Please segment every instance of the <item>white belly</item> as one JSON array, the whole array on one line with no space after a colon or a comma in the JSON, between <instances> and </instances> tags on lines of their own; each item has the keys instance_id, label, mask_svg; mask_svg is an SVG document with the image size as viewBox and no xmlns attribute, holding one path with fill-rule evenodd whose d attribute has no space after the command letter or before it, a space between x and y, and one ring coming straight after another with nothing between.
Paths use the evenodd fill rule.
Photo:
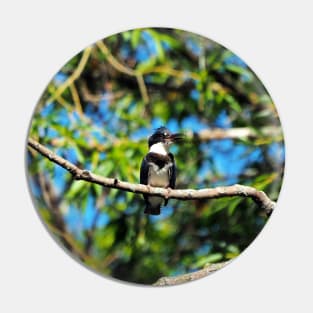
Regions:
<instances>
[{"instance_id":1,"label":"white belly","mask_svg":"<svg viewBox=\"0 0 313 313\"><path fill-rule=\"evenodd\" d=\"M165 166L161 169L159 169L156 165L152 164L152 165L149 172L149 179L148 181L149 185L156 187L166 187L170 184L169 183L168 169L170 165L167 165Z\"/></svg>"}]
</instances>

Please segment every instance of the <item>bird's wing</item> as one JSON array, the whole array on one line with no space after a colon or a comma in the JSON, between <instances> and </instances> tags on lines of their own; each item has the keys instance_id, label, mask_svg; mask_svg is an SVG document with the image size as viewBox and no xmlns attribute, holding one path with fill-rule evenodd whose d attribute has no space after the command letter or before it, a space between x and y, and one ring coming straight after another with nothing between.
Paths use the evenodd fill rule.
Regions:
<instances>
[{"instance_id":1,"label":"bird's wing","mask_svg":"<svg viewBox=\"0 0 313 313\"><path fill-rule=\"evenodd\" d=\"M140 183L143 184L147 185L148 184L149 170L149 166L147 161L146 158L144 158L141 164L140 173Z\"/></svg>"},{"instance_id":2,"label":"bird's wing","mask_svg":"<svg viewBox=\"0 0 313 313\"><path fill-rule=\"evenodd\" d=\"M169 187L173 189L175 188L176 178L176 168L175 161L174 157L172 153L169 153L169 156L172 162L172 166L169 169Z\"/></svg>"}]
</instances>

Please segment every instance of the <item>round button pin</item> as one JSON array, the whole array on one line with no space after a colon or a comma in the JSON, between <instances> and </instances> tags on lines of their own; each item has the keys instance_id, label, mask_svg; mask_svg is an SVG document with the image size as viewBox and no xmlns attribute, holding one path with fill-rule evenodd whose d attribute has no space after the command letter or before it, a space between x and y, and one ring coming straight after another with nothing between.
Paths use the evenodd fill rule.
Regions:
<instances>
[{"instance_id":1,"label":"round button pin","mask_svg":"<svg viewBox=\"0 0 313 313\"><path fill-rule=\"evenodd\" d=\"M35 208L48 231L61 247L87 268L105 277L111 277L120 281L156 286L175 285L205 277L227 265L249 246L265 225L276 207L284 172L284 139L279 117L271 97L258 77L240 57L216 42L199 35L178 29L160 28L144 28L125 31L100 40L84 49L67 62L52 78L37 103L28 131L26 149L26 168L29 188Z\"/></svg>"}]
</instances>

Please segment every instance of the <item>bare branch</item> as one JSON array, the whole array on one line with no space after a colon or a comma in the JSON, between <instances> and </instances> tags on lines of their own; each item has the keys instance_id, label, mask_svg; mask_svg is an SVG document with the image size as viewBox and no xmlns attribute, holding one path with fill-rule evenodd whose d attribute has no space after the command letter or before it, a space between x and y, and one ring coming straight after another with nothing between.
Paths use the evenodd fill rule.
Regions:
<instances>
[{"instance_id":1,"label":"bare branch","mask_svg":"<svg viewBox=\"0 0 313 313\"><path fill-rule=\"evenodd\" d=\"M188 140L195 141L205 142L213 140L231 139L238 140L254 139L256 144L262 144L268 140L280 142L283 138L281 127L275 126L266 126L261 128L260 128L258 132L249 127L231 128L226 129L218 128L204 129L198 132L186 132L186 137ZM114 135L110 134L103 129L105 128L100 128L96 125L92 125L101 133L105 133L103 135L110 139L106 144L101 144L101 145L94 141L89 142L89 148L100 152L105 151L111 147L121 145L126 143L128 141L126 139L114 137ZM52 142L54 146L62 147L64 144L64 139L58 138L54 138ZM90 126L91 120L86 116L81 114L81 119ZM138 139L137 142L141 142L147 139Z\"/></svg>"},{"instance_id":2,"label":"bare branch","mask_svg":"<svg viewBox=\"0 0 313 313\"><path fill-rule=\"evenodd\" d=\"M28 145L53 162L59 165L68 171L78 180L82 180L98 184L107 187L135 193L159 196L170 200L170 198L184 200L205 199L209 199L227 197L233 197L237 196L250 198L256 202L268 215L272 212L276 204L268 198L264 192L248 186L236 185L222 187L199 189L201 190L185 189L181 189L169 190L164 188L152 187L145 185L126 182L121 181L116 178L107 178L79 168L75 165L54 153L50 150L31 138L28 138Z\"/></svg>"},{"instance_id":3,"label":"bare branch","mask_svg":"<svg viewBox=\"0 0 313 313\"><path fill-rule=\"evenodd\" d=\"M80 116L84 115L83 114L82 104L81 103L77 88L76 89L75 83L73 83L69 86L72 96L72 97L75 107L76 110L79 115Z\"/></svg>"},{"instance_id":4,"label":"bare branch","mask_svg":"<svg viewBox=\"0 0 313 313\"><path fill-rule=\"evenodd\" d=\"M210 274L222 268L231 262L232 261L228 261L226 262L217 263L213 264L210 264L206 266L202 269L198 271L186 274L170 277L162 277L157 280L153 285L154 286L169 286L176 285L191 281L208 276Z\"/></svg>"},{"instance_id":5,"label":"bare branch","mask_svg":"<svg viewBox=\"0 0 313 313\"><path fill-rule=\"evenodd\" d=\"M61 85L58 88L54 93L45 103L49 103L53 101L63 94L62 93L70 86L70 85L74 83L75 80L79 78L86 65L92 50L92 47L87 47L84 51L78 66L77 67L70 77Z\"/></svg>"},{"instance_id":6,"label":"bare branch","mask_svg":"<svg viewBox=\"0 0 313 313\"><path fill-rule=\"evenodd\" d=\"M198 132L191 132L187 133L187 137L194 139L198 139L199 141L203 142L211 140L217 140L229 138L230 139L243 139L254 138L252 139L258 138L262 139L269 138L278 140L282 140L282 131L280 127L272 126L261 127L258 132L253 129L248 127L230 128L226 129L220 128L205 129Z\"/></svg>"},{"instance_id":7,"label":"bare branch","mask_svg":"<svg viewBox=\"0 0 313 313\"><path fill-rule=\"evenodd\" d=\"M136 78L142 98L144 103L146 104L149 102L149 98L146 86L143 77L142 73L141 73L126 66L120 62L113 56L108 48L103 42L104 41L98 41L96 44L102 53L104 54L108 61L111 65L113 67L118 71L125 74Z\"/></svg>"},{"instance_id":8,"label":"bare branch","mask_svg":"<svg viewBox=\"0 0 313 313\"><path fill-rule=\"evenodd\" d=\"M150 69L146 69L142 71L142 74L146 75L147 74L153 74L155 73L166 74L173 77L181 79L189 79L200 80L200 78L201 78L199 74L195 72L186 71L182 71L174 69L168 66L156 66Z\"/></svg>"}]
</instances>

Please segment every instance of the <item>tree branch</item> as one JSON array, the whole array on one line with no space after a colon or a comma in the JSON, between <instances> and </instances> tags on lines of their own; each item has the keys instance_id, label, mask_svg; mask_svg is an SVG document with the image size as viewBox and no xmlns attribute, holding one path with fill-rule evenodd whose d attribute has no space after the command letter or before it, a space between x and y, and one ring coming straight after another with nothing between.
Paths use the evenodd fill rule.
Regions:
<instances>
[{"instance_id":1,"label":"tree branch","mask_svg":"<svg viewBox=\"0 0 313 313\"><path fill-rule=\"evenodd\" d=\"M258 132L252 128L247 127L229 128L225 129L221 128L204 129L198 132L188 132L187 137L192 139L196 139L202 142L211 140L230 139L249 139L247 138L253 139L258 138L262 139L269 138L277 140L282 140L282 136L283 137L281 128L277 126L267 126L260 128Z\"/></svg>"},{"instance_id":2,"label":"tree branch","mask_svg":"<svg viewBox=\"0 0 313 313\"><path fill-rule=\"evenodd\" d=\"M233 197L237 196L250 198L254 201L269 215L271 214L276 204L268 198L266 194L262 191L260 191L252 187L241 185L235 185L223 187L207 188L198 190L188 189L181 189L169 190L164 188L152 187L146 185L130 183L121 181L116 178L107 178L79 168L75 165L63 158L57 155L50 150L33 139L29 137L28 141L28 145L53 162L59 165L71 173L76 180L82 180L98 184L107 187L135 193L159 196L170 200L170 198L184 200L205 199L209 199L227 197Z\"/></svg>"},{"instance_id":3,"label":"tree branch","mask_svg":"<svg viewBox=\"0 0 313 313\"><path fill-rule=\"evenodd\" d=\"M149 97L148 93L143 77L143 75L139 72L128 67L121 63L113 56L108 48L103 42L104 41L98 41L96 44L100 50L105 56L110 64L114 68L118 71L125 74L136 78L142 98L144 103L147 104L149 101Z\"/></svg>"},{"instance_id":4,"label":"tree branch","mask_svg":"<svg viewBox=\"0 0 313 313\"><path fill-rule=\"evenodd\" d=\"M232 261L226 261L228 262L223 262L219 263L211 264L198 271L186 274L176 276L172 277L162 277L157 280L153 285L154 286L169 286L176 285L191 281L202 278L222 268L231 262Z\"/></svg>"},{"instance_id":5,"label":"tree branch","mask_svg":"<svg viewBox=\"0 0 313 313\"><path fill-rule=\"evenodd\" d=\"M57 89L52 96L50 96L46 103L49 103L53 101L57 98L62 95L62 94L70 85L74 83L74 81L78 79L84 69L86 65L92 50L92 47L87 47L84 51L77 67L70 77L61 85Z\"/></svg>"},{"instance_id":6,"label":"tree branch","mask_svg":"<svg viewBox=\"0 0 313 313\"><path fill-rule=\"evenodd\" d=\"M283 140L282 129L277 126L266 126L259 129L258 132L253 129L248 127L222 128L213 128L200 130L199 132L191 132L193 131L186 132L186 139L191 140L203 142L207 142L213 140L231 139L236 140L243 140L252 139L256 140L256 144L264 143L267 140L275 141L279 142ZM99 132L104 134L108 139L110 139L108 143L104 144L99 144L93 141L89 142L89 148L100 152L105 151L110 147L124 144L128 140L117 138L107 132L103 128L93 125ZM54 146L60 147L64 147L64 139L54 138L52 142ZM89 125L91 121L86 115L80 115L82 120ZM138 143L139 142L147 139L138 139ZM59 100L64 100L61 96Z\"/></svg>"},{"instance_id":7,"label":"tree branch","mask_svg":"<svg viewBox=\"0 0 313 313\"><path fill-rule=\"evenodd\" d=\"M186 80L187 79L200 80L201 78L199 74L194 72L177 70L168 66L156 66L150 69L146 69L141 72L143 75L150 74L160 73L161 74L166 74L173 77Z\"/></svg>"}]
</instances>

